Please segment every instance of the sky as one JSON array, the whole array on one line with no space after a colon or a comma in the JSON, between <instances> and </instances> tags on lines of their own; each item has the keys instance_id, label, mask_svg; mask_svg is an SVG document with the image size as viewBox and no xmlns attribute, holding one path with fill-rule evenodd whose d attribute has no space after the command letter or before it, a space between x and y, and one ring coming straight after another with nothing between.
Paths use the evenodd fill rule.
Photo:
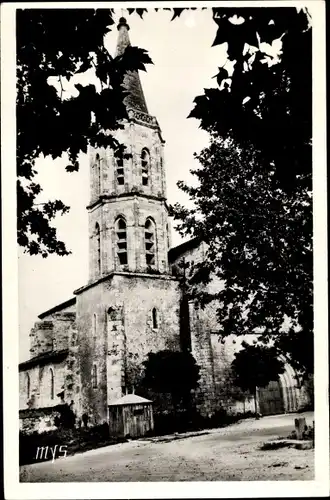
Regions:
<instances>
[{"instance_id":1,"label":"sky","mask_svg":"<svg viewBox=\"0 0 330 500\"><path fill-rule=\"evenodd\" d=\"M193 157L193 152L198 152L208 144L208 134L199 128L199 120L187 117L193 107L193 98L203 93L204 88L216 87L216 79L212 77L218 73L218 66L226 64L226 45L212 47L217 28L210 9L185 12L170 23L172 12L150 10L141 20L136 14L129 15L125 10L116 12L116 23L122 14L128 19L131 44L148 50L154 65L147 65L147 72L139 72L150 115L157 116L165 141L165 162L168 202L172 204L178 201L186 205L190 200L175 186L179 179L193 184L194 180L189 171L199 165ZM29 358L29 333L40 313L72 297L72 292L88 281L88 221L86 207L89 201L89 167L87 155L80 155L80 172L68 174L65 170L66 162L64 158L56 160L45 158L38 159L36 166L39 173L37 179L43 188L41 200L60 199L71 208L69 214L57 217L55 224L58 230L58 235L72 252L71 256L63 257L52 255L45 259L25 254L19 248L19 299L20 361ZM115 24L106 36L104 42L109 52L114 55L118 33ZM172 228L172 245L177 245L182 241L180 235ZM94 78L90 72L78 81L88 84ZM65 88L70 96L74 92L74 80Z\"/></svg>"}]
</instances>

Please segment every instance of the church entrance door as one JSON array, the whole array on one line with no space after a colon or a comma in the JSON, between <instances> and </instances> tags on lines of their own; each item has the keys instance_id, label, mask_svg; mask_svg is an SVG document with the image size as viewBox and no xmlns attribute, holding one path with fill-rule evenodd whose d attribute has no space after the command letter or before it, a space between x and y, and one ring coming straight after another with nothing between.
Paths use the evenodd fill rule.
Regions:
<instances>
[{"instance_id":1,"label":"church entrance door","mask_svg":"<svg viewBox=\"0 0 330 500\"><path fill-rule=\"evenodd\" d=\"M259 406L259 410L262 415L268 415L279 414L284 413L284 408L283 393L280 381L272 381L264 388L259 388L258 391Z\"/></svg>"}]
</instances>

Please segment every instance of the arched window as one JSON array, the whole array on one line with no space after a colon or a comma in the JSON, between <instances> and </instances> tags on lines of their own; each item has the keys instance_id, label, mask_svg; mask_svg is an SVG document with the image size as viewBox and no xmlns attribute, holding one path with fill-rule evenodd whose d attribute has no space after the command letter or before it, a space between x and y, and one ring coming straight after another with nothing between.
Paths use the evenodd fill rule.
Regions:
<instances>
[{"instance_id":1,"label":"arched window","mask_svg":"<svg viewBox=\"0 0 330 500\"><path fill-rule=\"evenodd\" d=\"M92 374L92 388L97 388L97 368L96 364L93 365Z\"/></svg>"},{"instance_id":2,"label":"arched window","mask_svg":"<svg viewBox=\"0 0 330 500\"><path fill-rule=\"evenodd\" d=\"M167 240L168 248L170 248L170 234L169 225L167 222L166 226L166 230Z\"/></svg>"},{"instance_id":3,"label":"arched window","mask_svg":"<svg viewBox=\"0 0 330 500\"><path fill-rule=\"evenodd\" d=\"M97 322L96 324L97 317L95 312L93 315L92 323L93 337L97 336L96 335L96 326Z\"/></svg>"},{"instance_id":4,"label":"arched window","mask_svg":"<svg viewBox=\"0 0 330 500\"><path fill-rule=\"evenodd\" d=\"M26 387L27 399L30 399L30 377L28 373L26 373Z\"/></svg>"},{"instance_id":5,"label":"arched window","mask_svg":"<svg viewBox=\"0 0 330 500\"><path fill-rule=\"evenodd\" d=\"M97 195L100 195L101 193L101 172L100 161L100 157L98 153L97 153L95 158L96 162L95 165L96 177Z\"/></svg>"},{"instance_id":6,"label":"arched window","mask_svg":"<svg viewBox=\"0 0 330 500\"><path fill-rule=\"evenodd\" d=\"M154 308L152 310L152 316L153 328L156 329L158 328L158 317L157 310L158 309Z\"/></svg>"},{"instance_id":7,"label":"arched window","mask_svg":"<svg viewBox=\"0 0 330 500\"><path fill-rule=\"evenodd\" d=\"M92 319L92 336L94 348L95 348L97 335L97 318L96 313L94 313Z\"/></svg>"},{"instance_id":8,"label":"arched window","mask_svg":"<svg viewBox=\"0 0 330 500\"><path fill-rule=\"evenodd\" d=\"M142 175L142 185L147 186L149 182L150 159L150 155L148 149L144 148L141 153L141 157Z\"/></svg>"},{"instance_id":9,"label":"arched window","mask_svg":"<svg viewBox=\"0 0 330 500\"><path fill-rule=\"evenodd\" d=\"M96 247L97 268L99 274L101 271L101 245L100 232L100 228L98 223L96 223L95 228Z\"/></svg>"},{"instance_id":10,"label":"arched window","mask_svg":"<svg viewBox=\"0 0 330 500\"><path fill-rule=\"evenodd\" d=\"M126 223L124 219L123 218L119 218L116 223L116 228L117 250L117 254L120 265L127 265L128 260L127 259L127 236Z\"/></svg>"},{"instance_id":11,"label":"arched window","mask_svg":"<svg viewBox=\"0 0 330 500\"><path fill-rule=\"evenodd\" d=\"M116 167L116 176L118 185L124 185L125 180L124 173L124 160L122 152L121 154L120 152L118 157L115 157Z\"/></svg>"},{"instance_id":12,"label":"arched window","mask_svg":"<svg viewBox=\"0 0 330 500\"><path fill-rule=\"evenodd\" d=\"M155 225L152 220L148 219L147 220L145 224L145 244L146 262L148 266L154 266L155 264Z\"/></svg>"},{"instance_id":13,"label":"arched window","mask_svg":"<svg viewBox=\"0 0 330 500\"><path fill-rule=\"evenodd\" d=\"M50 375L50 397L53 401L54 397L54 373L52 368L51 367L49 371Z\"/></svg>"}]
</instances>

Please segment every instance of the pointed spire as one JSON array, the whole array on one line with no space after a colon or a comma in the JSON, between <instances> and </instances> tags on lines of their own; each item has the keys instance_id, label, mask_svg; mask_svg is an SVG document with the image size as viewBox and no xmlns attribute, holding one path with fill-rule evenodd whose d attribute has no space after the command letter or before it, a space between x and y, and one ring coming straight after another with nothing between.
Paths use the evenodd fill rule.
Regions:
<instances>
[{"instance_id":1,"label":"pointed spire","mask_svg":"<svg viewBox=\"0 0 330 500\"><path fill-rule=\"evenodd\" d=\"M119 30L117 45L116 54L116 56L121 55L122 55L126 48L126 47L130 45L130 41L129 37L128 32L130 29L129 25L127 23L125 18L121 17L117 26L118 32Z\"/></svg>"},{"instance_id":2,"label":"pointed spire","mask_svg":"<svg viewBox=\"0 0 330 500\"><path fill-rule=\"evenodd\" d=\"M131 92L124 100L125 105L128 109L131 108L148 114L148 111L142 87L138 71L128 71L124 79L124 87ZM121 17L117 26L118 32L118 36L116 52L116 56L122 55L127 47L131 45L129 37L128 32L130 28L125 18Z\"/></svg>"}]
</instances>

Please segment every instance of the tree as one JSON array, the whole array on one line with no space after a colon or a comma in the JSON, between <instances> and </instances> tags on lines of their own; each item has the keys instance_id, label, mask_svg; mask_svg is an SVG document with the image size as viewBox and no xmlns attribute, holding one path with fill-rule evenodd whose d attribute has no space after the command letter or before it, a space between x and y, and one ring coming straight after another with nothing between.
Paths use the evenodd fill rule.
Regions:
<instances>
[{"instance_id":1,"label":"tree","mask_svg":"<svg viewBox=\"0 0 330 500\"><path fill-rule=\"evenodd\" d=\"M274 170L265 170L258 153L251 149L239 149L235 143L213 138L210 145L197 156L201 164L200 168L192 172L198 180L196 187L189 187L181 182L180 186L194 202L195 206L192 210L175 205L175 218L180 221L178 229L185 234L193 234L208 244L205 261L195 265L191 271L189 280L191 291L204 305L213 300L218 300L219 335L256 333L264 342L275 341L277 346L301 371L310 373L313 369L313 292L312 269L312 201L310 192L301 186L297 187L294 197L281 190L280 180L274 180ZM204 285L210 281L214 274L226 285L215 293L209 293Z\"/></svg>"},{"instance_id":2,"label":"tree","mask_svg":"<svg viewBox=\"0 0 330 500\"><path fill-rule=\"evenodd\" d=\"M31 254L40 254L45 258L51 253L65 255L69 254L64 242L58 240L56 230L51 224L56 215L66 213L69 209L60 199L39 204L35 201L43 189L35 180L36 172L35 161L40 156L58 158L66 153L68 157L67 172L79 170L78 157L80 152L86 153L88 145L110 147L119 155L125 150L124 146L115 139L113 132L122 127L121 121L127 116L123 100L127 93L122 86L123 78L128 70L145 70L145 64L152 62L145 50L129 46L122 55L112 58L104 46L103 39L113 24L113 9L17 9L17 152L18 244ZM67 99L63 98L63 84L74 76L93 69L101 87L100 93L94 85L75 85L78 96ZM50 78L57 80L60 92L50 82ZM140 15L142 9L136 9Z\"/></svg>"},{"instance_id":3,"label":"tree","mask_svg":"<svg viewBox=\"0 0 330 500\"><path fill-rule=\"evenodd\" d=\"M276 350L272 347L268 347L257 345L251 345L244 341L242 343L243 349L235 353L235 357L232 363L232 367L234 378L234 384L244 391L248 391L254 395L255 403L255 412L257 415L257 400L256 395L258 387L266 387L272 381L278 380L280 374L284 372L284 365L282 361L278 359Z\"/></svg>"},{"instance_id":4,"label":"tree","mask_svg":"<svg viewBox=\"0 0 330 500\"><path fill-rule=\"evenodd\" d=\"M146 388L158 393L170 393L175 412L181 402L185 409L190 409L191 397L191 391L197 388L199 377L199 369L194 358L189 352L184 352L167 350L163 350L155 353L149 352L147 359L143 363L145 369L141 385Z\"/></svg>"},{"instance_id":5,"label":"tree","mask_svg":"<svg viewBox=\"0 0 330 500\"><path fill-rule=\"evenodd\" d=\"M189 116L200 119L200 126L210 134L210 145L196 156L202 167L192 172L198 178L198 186L193 188L180 181L178 186L189 195L195 206L191 211L177 204L173 208L173 215L180 223L178 227L182 234L198 237L208 244L207 261L195 267L190 281L202 303L215 299L219 302L219 331L222 335L258 332L266 345L271 339L285 356L296 364L296 368L303 374L313 371L313 280L312 247L312 193L311 134L312 126L311 29L307 10L275 8L214 8L213 17L218 27L214 45L228 43L227 55L234 67L232 75L223 67L216 76L218 88L204 90L204 95L196 97L195 106ZM211 296L198 288L209 281L213 272L223 281L226 288ZM262 43L282 49L276 54L268 55Z\"/></svg>"},{"instance_id":6,"label":"tree","mask_svg":"<svg viewBox=\"0 0 330 500\"><path fill-rule=\"evenodd\" d=\"M217 89L204 89L204 95L195 98L195 107L189 115L200 120L200 127L218 137L231 138L241 147L252 147L258 151L265 170L273 169L275 178L281 182L281 187L287 192L295 189L297 182L311 188L311 172L312 150L311 146L312 126L312 33L307 10L292 8L248 8L213 8L213 18L218 27L213 45L228 44L227 52L228 60L233 63L233 72L230 76L225 67L221 67L216 77L218 85ZM280 49L274 54L276 46Z\"/></svg>"}]
</instances>

